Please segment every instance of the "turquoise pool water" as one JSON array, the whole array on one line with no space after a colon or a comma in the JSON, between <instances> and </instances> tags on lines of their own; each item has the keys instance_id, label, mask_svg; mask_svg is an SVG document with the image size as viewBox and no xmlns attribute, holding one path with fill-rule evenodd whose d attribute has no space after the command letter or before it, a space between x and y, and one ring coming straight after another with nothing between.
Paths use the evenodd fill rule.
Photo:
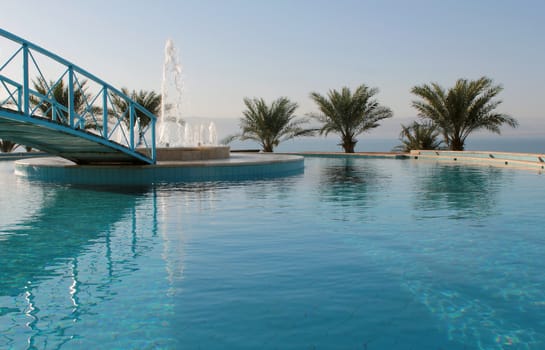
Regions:
<instances>
[{"instance_id":1,"label":"turquoise pool water","mask_svg":"<svg viewBox=\"0 0 545 350\"><path fill-rule=\"evenodd\" d=\"M281 179L254 182L204 183L124 190L87 188L31 183L12 175L13 162L0 162L0 349L461 349L545 349L545 177L530 171L454 165L408 160L324 158L306 158L305 174Z\"/></svg>"}]
</instances>

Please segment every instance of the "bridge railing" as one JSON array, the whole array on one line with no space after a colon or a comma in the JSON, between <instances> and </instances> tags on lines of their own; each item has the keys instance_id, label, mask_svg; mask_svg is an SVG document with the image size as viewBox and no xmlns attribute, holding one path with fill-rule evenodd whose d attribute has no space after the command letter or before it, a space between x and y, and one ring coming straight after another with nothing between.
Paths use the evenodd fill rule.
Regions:
<instances>
[{"instance_id":1,"label":"bridge railing","mask_svg":"<svg viewBox=\"0 0 545 350\"><path fill-rule=\"evenodd\" d=\"M0 101L0 107L4 107L15 106L18 112L21 112L19 100L20 102L22 98L22 85L8 78L4 77L0 74L0 84L2 92L0 95L2 98Z\"/></svg>"},{"instance_id":2,"label":"bridge railing","mask_svg":"<svg viewBox=\"0 0 545 350\"><path fill-rule=\"evenodd\" d=\"M44 49L6 31L0 29L0 38L8 39L11 44L11 50L5 57L0 41L0 108L8 109L27 118L47 119L54 124L80 131L82 137L98 137L115 146L121 146L137 157L144 157L148 163L155 163L155 139L156 117L141 105L134 101L126 94L88 72L66 60ZM54 79L47 79L52 75Z\"/></svg>"}]
</instances>

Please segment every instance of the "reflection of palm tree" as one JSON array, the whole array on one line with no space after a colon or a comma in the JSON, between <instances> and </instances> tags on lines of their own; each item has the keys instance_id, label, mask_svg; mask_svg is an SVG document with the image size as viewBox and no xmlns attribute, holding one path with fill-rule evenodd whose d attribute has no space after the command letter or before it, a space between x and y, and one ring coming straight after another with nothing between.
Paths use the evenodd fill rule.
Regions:
<instances>
[{"instance_id":1,"label":"reflection of palm tree","mask_svg":"<svg viewBox=\"0 0 545 350\"><path fill-rule=\"evenodd\" d=\"M311 93L311 97L318 106L321 114L311 116L323 124L320 130L320 134L326 135L331 132L341 134L341 145L346 153L354 153L354 149L357 142L356 136L379 126L379 121L383 119L392 117L393 113L389 108L380 105L373 97L378 93L378 89L374 88L370 88L365 85L361 85L352 93L349 88L345 87L340 91L330 89L327 98L315 92Z\"/></svg>"},{"instance_id":2,"label":"reflection of palm tree","mask_svg":"<svg viewBox=\"0 0 545 350\"><path fill-rule=\"evenodd\" d=\"M504 173L501 169L491 168L483 168L467 166L449 165L435 165L431 170L430 175L418 179L417 188L417 206L422 209L427 210L435 210L439 208L445 208L456 211L456 215L472 216L481 217L490 215L493 212L496 205L496 197L500 183L505 183Z\"/></svg>"},{"instance_id":3,"label":"reflection of palm tree","mask_svg":"<svg viewBox=\"0 0 545 350\"><path fill-rule=\"evenodd\" d=\"M370 162L350 158L328 159L328 165L324 166L321 176L321 181L324 186L320 186L323 194L328 197L328 201L347 203L349 205L365 206L369 198L381 188L384 186L385 182L390 177L384 175Z\"/></svg>"}]
</instances>

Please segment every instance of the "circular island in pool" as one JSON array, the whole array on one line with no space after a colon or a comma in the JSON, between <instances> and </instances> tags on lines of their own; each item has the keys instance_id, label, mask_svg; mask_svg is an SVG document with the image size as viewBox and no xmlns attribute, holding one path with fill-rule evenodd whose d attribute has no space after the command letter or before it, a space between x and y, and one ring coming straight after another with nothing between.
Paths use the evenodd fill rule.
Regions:
<instances>
[{"instance_id":1,"label":"circular island in pool","mask_svg":"<svg viewBox=\"0 0 545 350\"><path fill-rule=\"evenodd\" d=\"M23 159L15 162L15 173L19 176L35 181L81 185L104 185L127 186L206 181L233 181L262 179L280 177L304 173L304 158L300 156L258 153L230 152L229 147L219 147L195 147L167 148L157 149L157 163L153 165L130 165L108 164L78 165L71 161L57 157L46 157Z\"/></svg>"}]
</instances>

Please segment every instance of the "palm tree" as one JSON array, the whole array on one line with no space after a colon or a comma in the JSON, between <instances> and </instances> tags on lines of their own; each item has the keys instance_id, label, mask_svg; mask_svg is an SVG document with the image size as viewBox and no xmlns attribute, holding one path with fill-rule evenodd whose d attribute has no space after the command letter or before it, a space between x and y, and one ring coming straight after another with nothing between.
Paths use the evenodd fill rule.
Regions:
<instances>
[{"instance_id":1,"label":"palm tree","mask_svg":"<svg viewBox=\"0 0 545 350\"><path fill-rule=\"evenodd\" d=\"M0 151L3 153L8 153L13 151L18 145L18 144L8 140L0 140Z\"/></svg>"},{"instance_id":2,"label":"palm tree","mask_svg":"<svg viewBox=\"0 0 545 350\"><path fill-rule=\"evenodd\" d=\"M146 91L142 90L129 92L128 88L122 88L120 91L131 99L139 104L153 114L157 116L160 112L162 97L161 95L153 91ZM116 95L112 97L113 103L120 113L124 113L129 107L128 101ZM150 118L139 110L136 110L136 114L135 119L139 121L141 129L144 129L150 122ZM130 123L128 113L125 120L124 120L127 125Z\"/></svg>"},{"instance_id":3,"label":"palm tree","mask_svg":"<svg viewBox=\"0 0 545 350\"><path fill-rule=\"evenodd\" d=\"M443 141L437 139L440 135L439 131L436 126L430 123L419 123L415 121L411 124L407 126L401 124L402 130L400 133L400 140L402 144L397 146L393 149L394 151L409 152L416 149L425 150L432 150L441 149Z\"/></svg>"},{"instance_id":4,"label":"palm tree","mask_svg":"<svg viewBox=\"0 0 545 350\"><path fill-rule=\"evenodd\" d=\"M60 118L59 122L65 124L69 124L69 116L68 112L69 102L69 91L63 80L57 82L51 81L48 84L43 78L39 77L37 80L33 81L34 89L40 94L48 97L66 108L66 110L60 110L57 115L53 116L52 104L48 100L43 100L36 96L31 95L30 99L33 104L38 105L44 116L50 119L55 119ZM90 99L86 86L87 82L86 80L81 82L80 87L74 90L74 99L73 103L75 112L80 115L84 113L87 107L87 103ZM96 123L92 122L85 122L83 127L86 129L96 127ZM93 113L101 113L100 108L94 107L92 109Z\"/></svg>"},{"instance_id":5,"label":"palm tree","mask_svg":"<svg viewBox=\"0 0 545 350\"><path fill-rule=\"evenodd\" d=\"M279 145L280 142L294 138L298 136L310 136L314 134L314 130L301 128L308 120L304 118L295 120L294 113L298 106L297 103L291 102L287 97L281 97L272 102L270 106L261 98L244 98L244 103L247 109L243 112L244 118L240 118L240 127L242 131L240 134L229 136L221 142L228 143L235 139L246 140L253 140L260 143L264 152L273 152L275 147Z\"/></svg>"},{"instance_id":6,"label":"palm tree","mask_svg":"<svg viewBox=\"0 0 545 350\"><path fill-rule=\"evenodd\" d=\"M352 93L348 87L343 87L340 91L334 90L330 90L327 97L325 97L316 92L312 92L310 96L318 106L321 114L311 116L324 124L319 131L321 135L326 135L332 132L341 134L341 145L346 153L354 153L354 149L357 142L356 137L364 132L379 126L379 121L393 116L392 112L389 108L382 106L372 97L378 93L378 88L370 88L363 84Z\"/></svg>"},{"instance_id":7,"label":"palm tree","mask_svg":"<svg viewBox=\"0 0 545 350\"><path fill-rule=\"evenodd\" d=\"M465 139L473 132L481 129L485 129L500 135L500 128L504 123L515 128L519 123L511 116L495 112L496 107L503 101L494 99L502 90L501 85L492 85L492 80L486 77L482 77L472 82L465 79L459 79L453 87L446 91L436 83L427 84L413 87L411 92L421 99L412 102L413 107L417 109L420 117L429 120L438 126L442 133L447 147L451 150L464 150Z\"/></svg>"}]
</instances>

